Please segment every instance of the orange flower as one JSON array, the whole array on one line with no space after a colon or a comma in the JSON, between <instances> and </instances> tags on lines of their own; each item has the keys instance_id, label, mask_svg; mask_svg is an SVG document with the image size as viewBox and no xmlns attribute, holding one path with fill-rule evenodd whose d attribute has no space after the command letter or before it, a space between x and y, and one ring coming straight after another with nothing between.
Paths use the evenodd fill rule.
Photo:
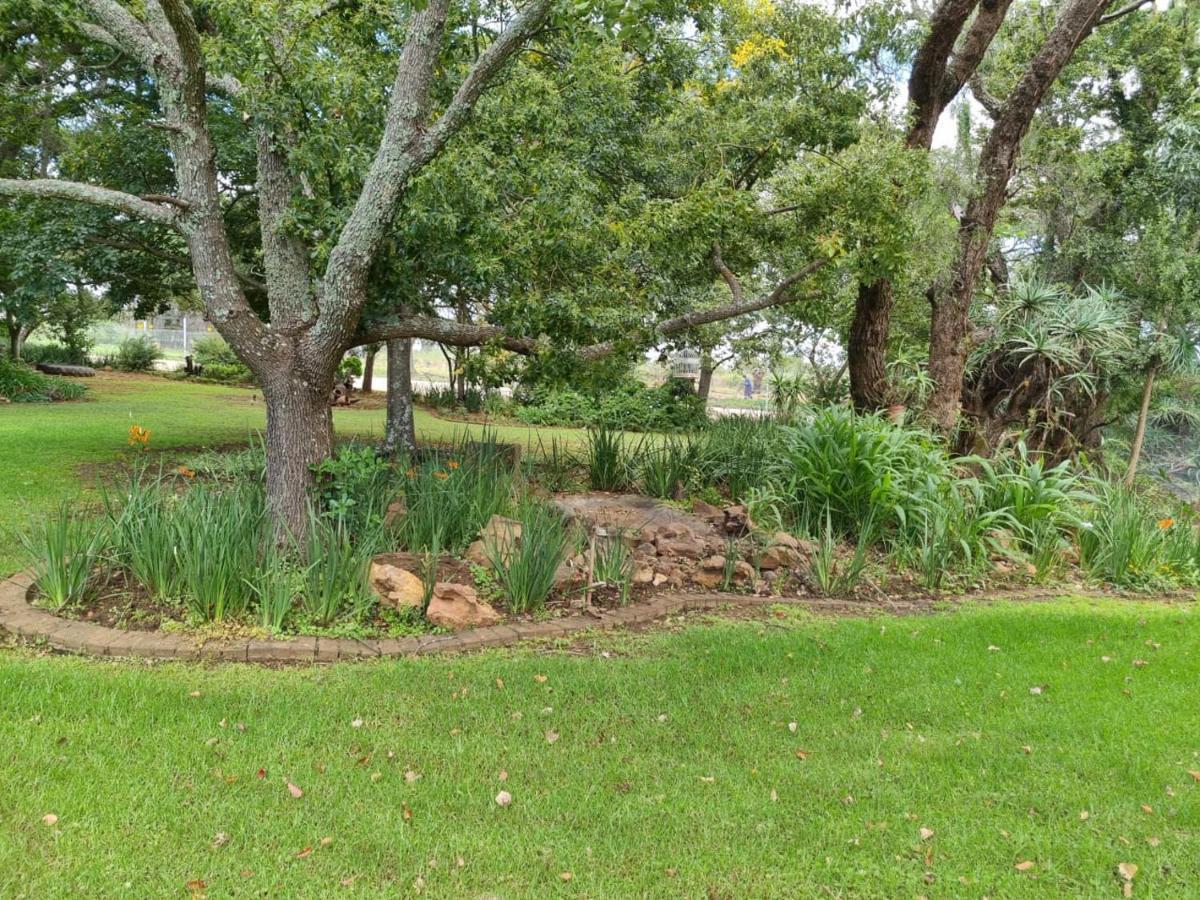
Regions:
<instances>
[{"instance_id":1,"label":"orange flower","mask_svg":"<svg viewBox=\"0 0 1200 900\"><path fill-rule=\"evenodd\" d=\"M411 468L406 470L405 476L408 478L414 478L416 474L415 469Z\"/></svg>"},{"instance_id":2,"label":"orange flower","mask_svg":"<svg viewBox=\"0 0 1200 900\"><path fill-rule=\"evenodd\" d=\"M151 430L135 424L130 427L128 435L128 444L131 446L139 446L146 447L150 441Z\"/></svg>"},{"instance_id":3,"label":"orange flower","mask_svg":"<svg viewBox=\"0 0 1200 900\"><path fill-rule=\"evenodd\" d=\"M177 469L177 473L186 478L194 478L196 473L192 470L184 465L180 465Z\"/></svg>"},{"instance_id":4,"label":"orange flower","mask_svg":"<svg viewBox=\"0 0 1200 900\"><path fill-rule=\"evenodd\" d=\"M445 480L449 478L449 474L446 472L440 470L433 473L435 477L440 479Z\"/></svg>"},{"instance_id":5,"label":"orange flower","mask_svg":"<svg viewBox=\"0 0 1200 900\"><path fill-rule=\"evenodd\" d=\"M454 470L458 469L460 467L460 463L456 460L452 459L448 461L447 465L449 469Z\"/></svg>"},{"instance_id":6,"label":"orange flower","mask_svg":"<svg viewBox=\"0 0 1200 900\"><path fill-rule=\"evenodd\" d=\"M1157 524L1159 529L1166 529L1172 527L1175 523L1174 518L1165 518L1159 520Z\"/></svg>"}]
</instances>

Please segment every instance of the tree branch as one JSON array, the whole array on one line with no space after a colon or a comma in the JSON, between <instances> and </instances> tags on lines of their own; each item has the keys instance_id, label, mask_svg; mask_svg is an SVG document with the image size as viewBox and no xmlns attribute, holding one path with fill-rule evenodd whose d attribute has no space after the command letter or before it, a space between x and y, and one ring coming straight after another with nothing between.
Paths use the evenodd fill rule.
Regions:
<instances>
[{"instance_id":1,"label":"tree branch","mask_svg":"<svg viewBox=\"0 0 1200 900\"><path fill-rule=\"evenodd\" d=\"M82 183L57 179L0 179L0 196L73 201L115 210L133 217L177 228L179 222L179 213L168 205L110 189ZM179 202L176 198L171 198L171 204Z\"/></svg>"},{"instance_id":2,"label":"tree branch","mask_svg":"<svg viewBox=\"0 0 1200 900\"><path fill-rule=\"evenodd\" d=\"M1134 12L1153 2L1153 0L1134 0L1125 6L1111 12L1102 16L1099 21L1100 25L1108 24Z\"/></svg>"},{"instance_id":3,"label":"tree branch","mask_svg":"<svg viewBox=\"0 0 1200 900\"><path fill-rule=\"evenodd\" d=\"M97 23L81 25L81 30L92 37L131 55L149 72L155 72L166 49L154 39L144 24L114 0L82 0L82 4L92 15Z\"/></svg>"},{"instance_id":4,"label":"tree branch","mask_svg":"<svg viewBox=\"0 0 1200 900\"><path fill-rule=\"evenodd\" d=\"M930 147L937 121L944 107L942 101L947 62L961 32L979 0L942 0L932 14L929 33L916 54L908 86L910 104L914 107L912 124L907 139L908 147Z\"/></svg>"},{"instance_id":5,"label":"tree branch","mask_svg":"<svg viewBox=\"0 0 1200 900\"><path fill-rule=\"evenodd\" d=\"M941 91L942 106L948 105L976 71L1004 20L1012 0L983 0L970 27L954 53L943 80Z\"/></svg>"}]
</instances>

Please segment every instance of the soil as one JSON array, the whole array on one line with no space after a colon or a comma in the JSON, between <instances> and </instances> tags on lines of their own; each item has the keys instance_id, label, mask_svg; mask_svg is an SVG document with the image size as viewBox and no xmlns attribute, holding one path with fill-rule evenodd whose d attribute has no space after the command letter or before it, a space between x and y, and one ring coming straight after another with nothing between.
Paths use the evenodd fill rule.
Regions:
<instances>
[{"instance_id":1,"label":"soil","mask_svg":"<svg viewBox=\"0 0 1200 900\"><path fill-rule=\"evenodd\" d=\"M127 578L123 572L117 571L109 575L105 581L93 587L87 600L81 606L70 608L59 613L62 617L130 631L159 631L166 622L181 623L185 617L185 612L182 608L166 606L155 600L142 585L132 579Z\"/></svg>"}]
</instances>

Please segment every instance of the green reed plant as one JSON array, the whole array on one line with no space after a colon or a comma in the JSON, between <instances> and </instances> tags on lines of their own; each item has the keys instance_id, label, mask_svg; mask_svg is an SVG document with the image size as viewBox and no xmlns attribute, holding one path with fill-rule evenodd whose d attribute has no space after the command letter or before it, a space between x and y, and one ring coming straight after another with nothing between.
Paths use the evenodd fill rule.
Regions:
<instances>
[{"instance_id":1,"label":"green reed plant","mask_svg":"<svg viewBox=\"0 0 1200 900\"><path fill-rule=\"evenodd\" d=\"M191 615L201 622L220 621L243 616L249 609L253 599L253 591L246 582L247 575L257 568L261 549L269 531L265 513L265 502L262 490L254 485L244 485L218 490L197 484L186 491L177 505L173 519L175 538L175 553L183 599Z\"/></svg>"},{"instance_id":2,"label":"green reed plant","mask_svg":"<svg viewBox=\"0 0 1200 900\"><path fill-rule=\"evenodd\" d=\"M461 445L451 453L437 456L420 463L409 464L404 471L405 514L397 525L397 535L402 546L413 552L422 552L434 547L453 553L460 552L472 541L492 515L505 513L511 508L513 481L511 466L504 454L485 445L477 449Z\"/></svg>"},{"instance_id":3,"label":"green reed plant","mask_svg":"<svg viewBox=\"0 0 1200 900\"><path fill-rule=\"evenodd\" d=\"M505 548L492 543L485 550L506 597L511 611L518 614L542 608L554 585L556 572L564 557L570 538L568 529L562 517L553 506L538 500L527 500L518 511L518 518L522 525L521 536L516 547L504 552Z\"/></svg>"},{"instance_id":4,"label":"green reed plant","mask_svg":"<svg viewBox=\"0 0 1200 900\"><path fill-rule=\"evenodd\" d=\"M134 468L125 489L118 495L103 490L102 500L110 530L112 550L116 564L143 586L157 602L171 602L181 598L182 586L176 551L177 534L173 515L180 499L169 488L161 469L154 475L145 465Z\"/></svg>"},{"instance_id":5,"label":"green reed plant","mask_svg":"<svg viewBox=\"0 0 1200 900\"><path fill-rule=\"evenodd\" d=\"M665 439L661 445L647 448L642 455L640 462L640 478L643 489L647 495L664 499L678 499L684 494L694 471L695 447L690 439L672 436Z\"/></svg>"},{"instance_id":6,"label":"green reed plant","mask_svg":"<svg viewBox=\"0 0 1200 900\"><path fill-rule=\"evenodd\" d=\"M1196 538L1191 524L1171 516L1162 517L1134 491L1116 483L1096 482L1097 502L1088 510L1079 525L1077 533L1081 565L1094 577L1124 587L1143 588L1194 580L1197 572Z\"/></svg>"},{"instance_id":7,"label":"green reed plant","mask_svg":"<svg viewBox=\"0 0 1200 900\"><path fill-rule=\"evenodd\" d=\"M527 471L530 476L535 476L542 486L553 492L566 491L575 486L580 462L567 443L558 437L552 437L547 445L539 433L537 446L536 461L531 461Z\"/></svg>"},{"instance_id":8,"label":"green reed plant","mask_svg":"<svg viewBox=\"0 0 1200 900\"><path fill-rule=\"evenodd\" d=\"M847 560L839 557L839 533L833 523L832 513L827 512L822 526L819 530L810 570L814 581L821 592L827 596L851 593L860 583L869 560L868 551L877 538L876 526L872 517L864 521L858 535L853 555Z\"/></svg>"},{"instance_id":9,"label":"green reed plant","mask_svg":"<svg viewBox=\"0 0 1200 900\"><path fill-rule=\"evenodd\" d=\"M21 535L25 550L33 567L36 584L47 604L56 610L84 599L93 572L107 547L107 533L103 522L84 518L72 510L68 502L62 502L55 511L48 514L27 532Z\"/></svg>"},{"instance_id":10,"label":"green reed plant","mask_svg":"<svg viewBox=\"0 0 1200 900\"><path fill-rule=\"evenodd\" d=\"M246 582L254 597L258 619L263 628L272 633L278 633L282 631L292 611L303 584L303 575L288 556L276 548L273 541L268 540L262 561Z\"/></svg>"},{"instance_id":11,"label":"green reed plant","mask_svg":"<svg viewBox=\"0 0 1200 900\"><path fill-rule=\"evenodd\" d=\"M602 539L598 539L593 568L593 582L598 585L602 584L617 589L619 604L626 605L629 601L631 593L634 564L633 556L623 533L619 531Z\"/></svg>"},{"instance_id":12,"label":"green reed plant","mask_svg":"<svg viewBox=\"0 0 1200 900\"><path fill-rule=\"evenodd\" d=\"M377 546L368 540L354 541L344 521L319 515L315 510L310 510L305 558L309 561L303 571L303 592L301 596L301 609L317 625L327 625L344 614L360 618L369 611L375 600L370 584L370 562Z\"/></svg>"},{"instance_id":13,"label":"green reed plant","mask_svg":"<svg viewBox=\"0 0 1200 900\"><path fill-rule=\"evenodd\" d=\"M730 416L712 422L696 435L693 441L692 463L695 468L695 480L700 485L724 487L733 499L741 501L749 498L752 490L762 488L767 482L769 462L782 451L784 433L781 426L772 420L735 416Z\"/></svg>"}]
</instances>

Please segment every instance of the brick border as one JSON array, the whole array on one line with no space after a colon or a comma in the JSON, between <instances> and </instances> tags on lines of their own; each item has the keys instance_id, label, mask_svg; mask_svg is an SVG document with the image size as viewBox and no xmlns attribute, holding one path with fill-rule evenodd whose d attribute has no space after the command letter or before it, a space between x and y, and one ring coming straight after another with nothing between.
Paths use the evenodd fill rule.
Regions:
<instances>
[{"instance_id":1,"label":"brick border","mask_svg":"<svg viewBox=\"0 0 1200 900\"><path fill-rule=\"evenodd\" d=\"M315 663L462 652L512 646L522 642L652 623L674 614L732 606L746 608L786 605L833 615L898 614L932 611L934 600L1039 602L1067 596L1126 601L1197 602L1197 594L1188 592L1144 594L1085 589L1078 585L1024 591L1002 590L945 597L902 597L884 604L839 599L768 597L740 594L671 592L656 595L649 601L613 610L600 610L537 622L520 622L466 630L453 634L367 640L302 636L286 640L234 638L199 641L184 635L128 631L62 618L27 602L34 580L27 571L0 581L0 629L58 650L95 657L129 657L162 660L209 660L258 663Z\"/></svg>"},{"instance_id":2,"label":"brick border","mask_svg":"<svg viewBox=\"0 0 1200 900\"><path fill-rule=\"evenodd\" d=\"M302 636L287 640L233 638L198 641L184 635L129 631L63 618L27 602L34 578L25 571L0 582L0 627L22 638L43 642L54 649L90 656L249 662L313 663L458 652L511 646L527 640L564 637L591 630L609 630L623 626L647 624L679 612L710 609L726 605L756 606L790 602L786 599L717 593L691 594L661 593L648 602L609 611L597 611L537 622L520 622L466 630L455 634L367 640Z\"/></svg>"}]
</instances>

